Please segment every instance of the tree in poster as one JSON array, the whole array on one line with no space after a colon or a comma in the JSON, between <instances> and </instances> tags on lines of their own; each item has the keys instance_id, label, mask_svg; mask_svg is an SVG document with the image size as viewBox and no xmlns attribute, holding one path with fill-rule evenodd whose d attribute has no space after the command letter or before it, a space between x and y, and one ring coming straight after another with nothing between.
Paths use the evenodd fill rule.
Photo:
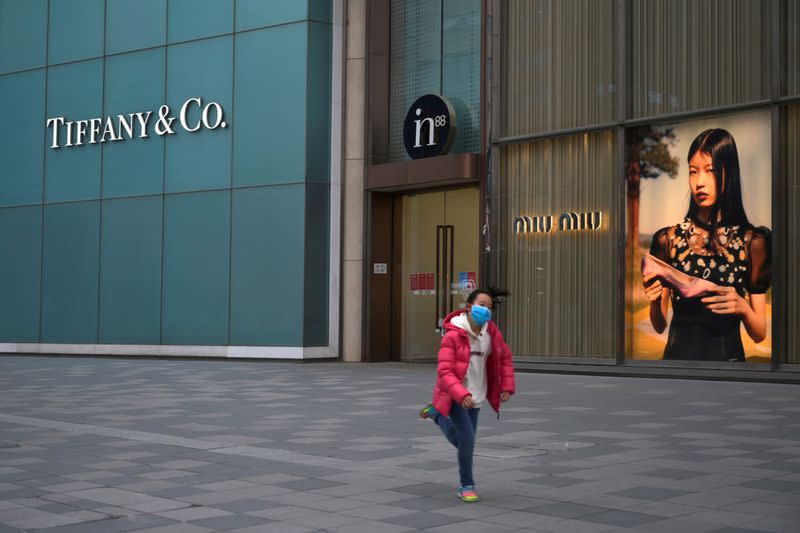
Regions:
<instances>
[{"instance_id":1,"label":"tree in poster","mask_svg":"<svg viewBox=\"0 0 800 533\"><path fill-rule=\"evenodd\" d=\"M626 162L628 225L628 257L633 258L636 249L639 245L639 224L640 190L642 179L657 179L661 174L665 174L672 179L676 177L679 163L678 158L671 155L670 146L674 145L676 138L673 128L654 129L650 126L643 126L629 130Z\"/></svg>"}]
</instances>

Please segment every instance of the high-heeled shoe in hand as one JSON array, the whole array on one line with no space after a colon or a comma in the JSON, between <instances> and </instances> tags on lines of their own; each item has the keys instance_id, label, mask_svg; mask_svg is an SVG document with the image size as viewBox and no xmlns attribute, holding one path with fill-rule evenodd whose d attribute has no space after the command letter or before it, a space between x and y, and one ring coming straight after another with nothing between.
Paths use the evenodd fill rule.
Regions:
<instances>
[{"instance_id":1,"label":"high-heeled shoe in hand","mask_svg":"<svg viewBox=\"0 0 800 533\"><path fill-rule=\"evenodd\" d=\"M650 254L646 254L642 260L641 268L643 278L653 273L666 286L673 290L683 298L696 298L711 292L716 292L719 288L719 286L710 281L683 273L655 257Z\"/></svg>"}]
</instances>

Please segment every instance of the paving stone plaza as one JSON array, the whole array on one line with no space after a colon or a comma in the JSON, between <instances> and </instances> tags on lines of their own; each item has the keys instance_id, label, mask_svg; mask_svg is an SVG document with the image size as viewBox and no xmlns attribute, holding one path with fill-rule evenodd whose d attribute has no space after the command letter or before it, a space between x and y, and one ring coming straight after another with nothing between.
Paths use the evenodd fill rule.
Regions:
<instances>
[{"instance_id":1,"label":"paving stone plaza","mask_svg":"<svg viewBox=\"0 0 800 533\"><path fill-rule=\"evenodd\" d=\"M137 532L142 533L300 533L320 531L359 533L419 531L464 533L519 532L795 532L800 530L800 389L797 385L517 373L517 392L498 419L488 407L481 410L475 461L480 504L463 504L456 498L457 472L455 453L433 424L415 417L431 395L434 365L293 364L272 362L32 357L0 358L0 532L93 533Z\"/></svg>"}]
</instances>

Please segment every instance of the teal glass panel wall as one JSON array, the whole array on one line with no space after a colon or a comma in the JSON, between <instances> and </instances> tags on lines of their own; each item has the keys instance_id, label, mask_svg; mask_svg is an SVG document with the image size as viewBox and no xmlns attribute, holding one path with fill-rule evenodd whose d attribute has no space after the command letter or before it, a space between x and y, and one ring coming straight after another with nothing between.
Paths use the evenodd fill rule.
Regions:
<instances>
[{"instance_id":1,"label":"teal glass panel wall","mask_svg":"<svg viewBox=\"0 0 800 533\"><path fill-rule=\"evenodd\" d=\"M301 346L303 339L303 314L304 272L295 266L304 262L305 202L305 187L301 185L249 188L234 191L231 254L231 345L259 345L269 341L281 346ZM269 231L268 228L281 228L281 231ZM280 260L275 259L280 249Z\"/></svg>"},{"instance_id":2,"label":"teal glass panel wall","mask_svg":"<svg viewBox=\"0 0 800 533\"><path fill-rule=\"evenodd\" d=\"M45 121L45 70L36 70L20 73L0 76L0 97L3 101L16 103L3 108L4 122L16 126L0 128L0 146L4 146L0 153L0 169L3 169L0 181L0 206L39 204L42 202L42 182L44 149L42 145L44 134L42 126Z\"/></svg>"},{"instance_id":3,"label":"teal glass panel wall","mask_svg":"<svg viewBox=\"0 0 800 533\"><path fill-rule=\"evenodd\" d=\"M107 4L106 19L106 53L111 54L164 45L166 41L167 17L167 0L137 0L133 2L129 0L106 0ZM203 14L195 13L195 17Z\"/></svg>"},{"instance_id":4,"label":"teal glass panel wall","mask_svg":"<svg viewBox=\"0 0 800 533\"><path fill-rule=\"evenodd\" d=\"M309 0L309 19L315 21L330 23L332 22L332 2L329 0Z\"/></svg>"},{"instance_id":5,"label":"teal glass panel wall","mask_svg":"<svg viewBox=\"0 0 800 533\"><path fill-rule=\"evenodd\" d=\"M0 74L22 70L43 67L46 62L47 24L48 0L0 0Z\"/></svg>"},{"instance_id":6,"label":"teal glass panel wall","mask_svg":"<svg viewBox=\"0 0 800 533\"><path fill-rule=\"evenodd\" d=\"M48 130L46 153L45 192L45 202L53 202L97 199L100 195L101 165L101 151L99 145L89 145L90 139L86 135L82 140L82 145L67 147L66 127L60 127L58 137L60 148L52 148L52 129ZM103 61L99 59L74 63L49 68L47 82L47 118L63 117L68 121L86 120L101 116L103 105ZM72 139L77 137L73 132Z\"/></svg>"},{"instance_id":7,"label":"teal glass panel wall","mask_svg":"<svg viewBox=\"0 0 800 533\"><path fill-rule=\"evenodd\" d=\"M39 325L41 266L42 206L31 206L8 209L0 209L0 227L7 231L0 231L0 255L3 259L0 263L0 291L3 303L0 307L0 338L7 342L39 342Z\"/></svg>"},{"instance_id":8,"label":"teal glass panel wall","mask_svg":"<svg viewBox=\"0 0 800 533\"><path fill-rule=\"evenodd\" d=\"M234 0L168 0L168 44L198 39L234 32L233 24L234 16Z\"/></svg>"},{"instance_id":9,"label":"teal glass panel wall","mask_svg":"<svg viewBox=\"0 0 800 533\"><path fill-rule=\"evenodd\" d=\"M327 184L309 183L306 189L306 217L305 232L306 254L306 267L304 283L305 309L304 332L304 346L319 346L328 344L328 308L329 294L328 290L329 254L329 208L330 190Z\"/></svg>"},{"instance_id":10,"label":"teal glass panel wall","mask_svg":"<svg viewBox=\"0 0 800 533\"><path fill-rule=\"evenodd\" d=\"M126 115L133 112L152 111L155 118L160 106L164 103L165 79L165 50L161 48L113 56L106 58L105 89L105 116ZM161 194L164 184L164 139L156 135L150 129L148 138L110 142L103 145L103 198Z\"/></svg>"},{"instance_id":11,"label":"teal glass panel wall","mask_svg":"<svg viewBox=\"0 0 800 533\"><path fill-rule=\"evenodd\" d=\"M308 65L307 69L308 89L306 97L306 176L308 180L328 182L330 173L330 127L331 71L331 25L313 22L308 24Z\"/></svg>"},{"instance_id":12,"label":"teal glass panel wall","mask_svg":"<svg viewBox=\"0 0 800 533\"><path fill-rule=\"evenodd\" d=\"M214 191L169 196L165 199L162 322L162 341L167 344L225 345L228 339L228 317L230 229L230 191Z\"/></svg>"},{"instance_id":13,"label":"teal glass panel wall","mask_svg":"<svg viewBox=\"0 0 800 533\"><path fill-rule=\"evenodd\" d=\"M233 104L232 83L233 40L232 35L171 46L168 50L168 63L167 104L178 111L188 98L204 98L203 106L213 101L219 103L229 114ZM231 151L232 127L171 136L167 137L166 168L166 193L231 187ZM202 109L193 103L188 107L187 122L194 129L202 120Z\"/></svg>"},{"instance_id":14,"label":"teal glass panel wall","mask_svg":"<svg viewBox=\"0 0 800 533\"><path fill-rule=\"evenodd\" d=\"M164 199L160 196L108 200L103 202L101 220L102 229L100 255L99 342L103 344L156 344L160 342L161 320L162 216Z\"/></svg>"},{"instance_id":15,"label":"teal glass panel wall","mask_svg":"<svg viewBox=\"0 0 800 533\"><path fill-rule=\"evenodd\" d=\"M45 207L43 235L42 310L41 341L51 343L69 343L92 344L97 342L98 316L99 235L100 231L100 201L49 205Z\"/></svg>"},{"instance_id":16,"label":"teal glass panel wall","mask_svg":"<svg viewBox=\"0 0 800 533\"><path fill-rule=\"evenodd\" d=\"M41 343L150 345L327 346L329 332L332 30L332 0L0 0L0 98L10 103L3 118L16 126L0 130L0 245L0 343ZM203 125L204 107L218 104L225 127L210 128L219 114L210 107ZM183 122L198 131L185 130L180 111L188 101Z\"/></svg>"},{"instance_id":17,"label":"teal glass panel wall","mask_svg":"<svg viewBox=\"0 0 800 533\"><path fill-rule=\"evenodd\" d=\"M280 25L307 19L308 9L307 2L302 0L294 2L282 2L277 6L258 0L236 0L236 32L255 28Z\"/></svg>"},{"instance_id":18,"label":"teal glass panel wall","mask_svg":"<svg viewBox=\"0 0 800 533\"><path fill-rule=\"evenodd\" d=\"M234 120L234 186L246 186L301 182L305 178L307 77L305 58L307 54L308 23L299 23L243 33L236 36L236 76ZM274 80L282 80L279 85ZM268 129L264 124L272 124Z\"/></svg>"},{"instance_id":19,"label":"teal glass panel wall","mask_svg":"<svg viewBox=\"0 0 800 533\"><path fill-rule=\"evenodd\" d=\"M50 0L49 17L48 60L49 64L63 63L103 56L104 49L105 0Z\"/></svg>"}]
</instances>

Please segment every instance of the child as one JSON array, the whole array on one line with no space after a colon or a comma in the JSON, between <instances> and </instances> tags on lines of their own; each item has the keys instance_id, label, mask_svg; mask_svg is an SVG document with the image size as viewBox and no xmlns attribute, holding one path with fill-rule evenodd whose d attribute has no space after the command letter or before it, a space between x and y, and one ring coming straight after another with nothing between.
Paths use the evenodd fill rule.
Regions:
<instances>
[{"instance_id":1,"label":"child","mask_svg":"<svg viewBox=\"0 0 800 533\"><path fill-rule=\"evenodd\" d=\"M437 424L449 442L456 448L459 467L460 485L457 494L463 502L477 502L479 498L476 492L472 469L473 456L479 409L486 400L499 415L500 403L506 402L515 391L514 373L511 353L498 328L490 319L496 298L509 293L492 289L478 289L469 294L466 309L452 312L444 321L445 335L442 340L438 356L437 378L433 393L433 402L421 410L419 416L424 419L430 418Z\"/></svg>"}]
</instances>

